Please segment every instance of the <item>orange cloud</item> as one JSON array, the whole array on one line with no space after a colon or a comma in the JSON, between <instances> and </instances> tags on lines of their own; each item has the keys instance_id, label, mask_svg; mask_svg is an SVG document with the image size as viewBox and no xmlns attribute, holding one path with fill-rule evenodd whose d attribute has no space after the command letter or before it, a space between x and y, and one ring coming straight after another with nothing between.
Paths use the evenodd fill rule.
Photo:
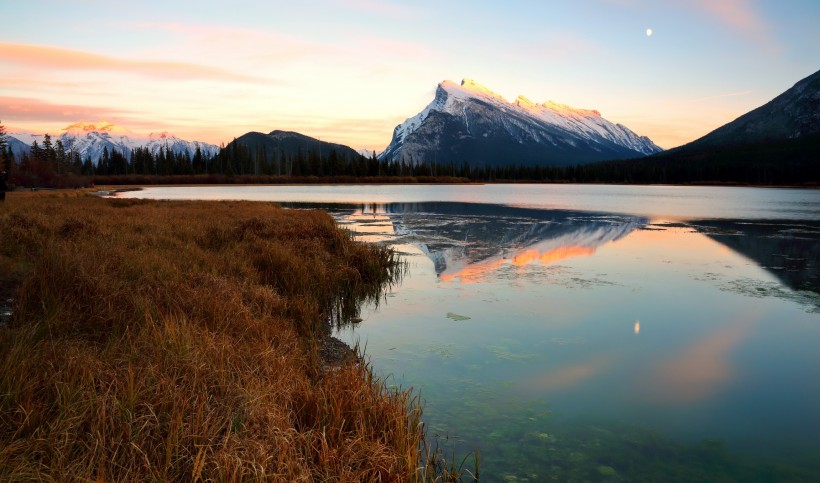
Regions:
<instances>
[{"instance_id":1,"label":"orange cloud","mask_svg":"<svg viewBox=\"0 0 820 483\"><path fill-rule=\"evenodd\" d=\"M206 49L211 55L218 57L229 56L233 59L239 57L247 59L263 61L282 61L303 59L317 55L341 55L342 49L337 45L316 42L292 36L262 30L232 27L216 24L206 24L166 22L130 23L129 29L153 31L170 34L178 38L177 45L187 45L193 48L196 53Z\"/></svg>"},{"instance_id":2,"label":"orange cloud","mask_svg":"<svg viewBox=\"0 0 820 483\"><path fill-rule=\"evenodd\" d=\"M80 119L98 119L105 118L113 121L121 118L124 113L128 115L129 111L118 110L89 106L83 106L63 104L54 104L30 98L0 96L0 110L5 118L14 121L41 121L45 122L66 121L74 122Z\"/></svg>"},{"instance_id":3,"label":"orange cloud","mask_svg":"<svg viewBox=\"0 0 820 483\"><path fill-rule=\"evenodd\" d=\"M119 72L172 80L212 80L246 82L272 82L265 80L233 73L220 68L196 64L180 62L134 60L116 58L98 54L55 47L24 44L0 43L0 61L10 64L37 69L56 70L91 70Z\"/></svg>"},{"instance_id":4,"label":"orange cloud","mask_svg":"<svg viewBox=\"0 0 820 483\"><path fill-rule=\"evenodd\" d=\"M770 27L764 22L763 18L754 6L752 0L694 0L693 5L698 9L712 16L731 28L742 33L751 39L770 50L779 50L776 41L772 38Z\"/></svg>"}]
</instances>

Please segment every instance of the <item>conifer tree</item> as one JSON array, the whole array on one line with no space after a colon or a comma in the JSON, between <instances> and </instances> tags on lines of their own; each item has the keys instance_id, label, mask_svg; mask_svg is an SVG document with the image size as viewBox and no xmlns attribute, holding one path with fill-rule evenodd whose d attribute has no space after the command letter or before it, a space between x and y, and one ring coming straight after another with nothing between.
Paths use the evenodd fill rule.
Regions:
<instances>
[{"instance_id":1,"label":"conifer tree","mask_svg":"<svg viewBox=\"0 0 820 483\"><path fill-rule=\"evenodd\" d=\"M56 172L59 174L66 171L68 162L67 157L66 151L63 143L61 139L57 139L55 146L55 162Z\"/></svg>"},{"instance_id":2,"label":"conifer tree","mask_svg":"<svg viewBox=\"0 0 820 483\"><path fill-rule=\"evenodd\" d=\"M2 161L0 168L8 173L12 173L12 169L13 157L8 142L7 138L6 129L0 120L0 158Z\"/></svg>"},{"instance_id":3,"label":"conifer tree","mask_svg":"<svg viewBox=\"0 0 820 483\"><path fill-rule=\"evenodd\" d=\"M51 136L47 133L43 137L42 148L44 156L46 161L53 164L56 159L56 152L53 144L51 140Z\"/></svg>"},{"instance_id":4,"label":"conifer tree","mask_svg":"<svg viewBox=\"0 0 820 483\"><path fill-rule=\"evenodd\" d=\"M7 140L7 138L6 129L4 125L2 125L2 121L0 121L0 151L5 152L6 149L8 145Z\"/></svg>"}]
</instances>

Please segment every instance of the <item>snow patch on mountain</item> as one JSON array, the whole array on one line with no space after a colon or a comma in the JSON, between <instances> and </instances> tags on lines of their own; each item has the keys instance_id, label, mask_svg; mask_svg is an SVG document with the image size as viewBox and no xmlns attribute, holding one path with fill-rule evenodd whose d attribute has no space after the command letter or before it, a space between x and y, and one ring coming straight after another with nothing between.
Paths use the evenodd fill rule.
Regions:
<instances>
[{"instance_id":1,"label":"snow patch on mountain","mask_svg":"<svg viewBox=\"0 0 820 483\"><path fill-rule=\"evenodd\" d=\"M436 144L441 142L440 129L429 129L433 135L420 128L427 122L432 124L445 122L451 131L456 123L461 126L454 136L460 143L472 139L497 139L524 145L541 145L552 146L559 150L577 148L604 157L611 152L615 156L627 157L653 154L663 150L645 136L639 136L623 125L605 120L597 110L580 109L551 101L536 103L521 95L513 102L509 102L502 96L471 79L464 79L461 84L446 80L438 85L433 101L420 112L395 128L392 141L378 157L396 161L404 157L417 159L434 151L445 152L452 147ZM412 135L425 132L427 139L420 139L421 135ZM446 114L444 119L438 114Z\"/></svg>"}]
</instances>

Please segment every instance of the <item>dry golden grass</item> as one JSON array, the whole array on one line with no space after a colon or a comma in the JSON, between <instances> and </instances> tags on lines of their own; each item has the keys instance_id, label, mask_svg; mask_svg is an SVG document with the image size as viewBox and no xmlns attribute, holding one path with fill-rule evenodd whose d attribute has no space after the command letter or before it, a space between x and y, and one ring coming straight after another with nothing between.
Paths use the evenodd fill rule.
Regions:
<instances>
[{"instance_id":1,"label":"dry golden grass","mask_svg":"<svg viewBox=\"0 0 820 483\"><path fill-rule=\"evenodd\" d=\"M364 364L349 364L323 371L316 352L331 310L341 317L354 313L357 299L378 296L379 286L395 275L394 255L384 248L356 243L322 211L286 211L270 204L243 202L153 202L99 199L80 193L12 193L0 207L0 288L15 288L12 322L0 328L0 481L43 480L148 481L399 481L437 478L420 455L423 437L418 400L407 392L388 389Z\"/></svg>"}]
</instances>

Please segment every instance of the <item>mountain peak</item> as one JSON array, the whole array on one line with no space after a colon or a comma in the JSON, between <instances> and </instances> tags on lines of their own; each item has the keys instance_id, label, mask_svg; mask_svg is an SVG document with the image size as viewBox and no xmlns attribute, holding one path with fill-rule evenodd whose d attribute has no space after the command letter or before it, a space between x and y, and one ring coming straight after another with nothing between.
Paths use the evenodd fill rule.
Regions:
<instances>
[{"instance_id":1,"label":"mountain peak","mask_svg":"<svg viewBox=\"0 0 820 483\"><path fill-rule=\"evenodd\" d=\"M468 78L463 78L461 85L449 80L442 81L438 86L437 96L440 102L446 101L447 97L452 97L459 99L479 98L490 99L507 104L509 103L504 97L472 79Z\"/></svg>"},{"instance_id":2,"label":"mountain peak","mask_svg":"<svg viewBox=\"0 0 820 483\"><path fill-rule=\"evenodd\" d=\"M470 78L464 78L461 83L461 87L466 90L479 94L495 98L506 102L503 96L494 92L494 91Z\"/></svg>"},{"instance_id":3,"label":"mountain peak","mask_svg":"<svg viewBox=\"0 0 820 483\"><path fill-rule=\"evenodd\" d=\"M515 101L514 104L519 107L526 109L535 109L539 106L523 95L519 95Z\"/></svg>"},{"instance_id":4,"label":"mountain peak","mask_svg":"<svg viewBox=\"0 0 820 483\"><path fill-rule=\"evenodd\" d=\"M126 128L112 124L106 121L100 121L95 123L77 122L62 129L61 131L73 135L82 135L89 132L102 132L115 133L125 135L134 134Z\"/></svg>"},{"instance_id":5,"label":"mountain peak","mask_svg":"<svg viewBox=\"0 0 820 483\"><path fill-rule=\"evenodd\" d=\"M524 96L518 96L513 103L473 79L465 78L460 85L448 80L441 82L431 103L420 112L395 128L392 141L378 157L396 161L404 159L414 162L429 160L469 160L480 165L500 165L512 163L531 165L565 165L610 159L620 159L656 153L662 150L648 139L639 136L627 128L604 119L598 111L575 108L550 101L539 105Z\"/></svg>"},{"instance_id":6,"label":"mountain peak","mask_svg":"<svg viewBox=\"0 0 820 483\"><path fill-rule=\"evenodd\" d=\"M167 131L163 131L159 132L151 132L148 137L148 138L152 140L157 139L177 139L176 136L171 133Z\"/></svg>"}]
</instances>

